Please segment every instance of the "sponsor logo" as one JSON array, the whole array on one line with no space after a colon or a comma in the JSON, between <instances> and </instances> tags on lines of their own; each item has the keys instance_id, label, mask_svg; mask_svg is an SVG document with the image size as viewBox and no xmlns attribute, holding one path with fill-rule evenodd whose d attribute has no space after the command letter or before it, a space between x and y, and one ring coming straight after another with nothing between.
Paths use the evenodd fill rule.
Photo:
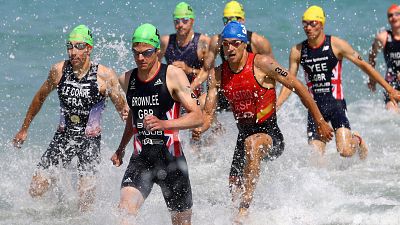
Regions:
<instances>
[{"instance_id":1,"label":"sponsor logo","mask_svg":"<svg viewBox=\"0 0 400 225\"><path fill-rule=\"evenodd\" d=\"M163 83L160 78L154 83L154 86L160 85L164 84Z\"/></svg>"},{"instance_id":2,"label":"sponsor logo","mask_svg":"<svg viewBox=\"0 0 400 225\"><path fill-rule=\"evenodd\" d=\"M328 46L324 46L322 50L322 51L326 51L329 50L330 47Z\"/></svg>"},{"instance_id":3,"label":"sponsor logo","mask_svg":"<svg viewBox=\"0 0 400 225\"><path fill-rule=\"evenodd\" d=\"M70 118L71 122L75 124L76 124L80 122L80 117L77 115L72 115Z\"/></svg>"},{"instance_id":4,"label":"sponsor logo","mask_svg":"<svg viewBox=\"0 0 400 225\"><path fill-rule=\"evenodd\" d=\"M142 145L155 145L159 144L157 145L163 144L163 140L155 139L145 138L142 143L144 144Z\"/></svg>"},{"instance_id":5,"label":"sponsor logo","mask_svg":"<svg viewBox=\"0 0 400 225\"><path fill-rule=\"evenodd\" d=\"M135 79L132 79L130 83L130 88L128 89L132 90L136 89L135 84L135 82L136 84Z\"/></svg>"},{"instance_id":6,"label":"sponsor logo","mask_svg":"<svg viewBox=\"0 0 400 225\"><path fill-rule=\"evenodd\" d=\"M131 183L132 181L130 177L129 177L122 182L124 183Z\"/></svg>"}]
</instances>

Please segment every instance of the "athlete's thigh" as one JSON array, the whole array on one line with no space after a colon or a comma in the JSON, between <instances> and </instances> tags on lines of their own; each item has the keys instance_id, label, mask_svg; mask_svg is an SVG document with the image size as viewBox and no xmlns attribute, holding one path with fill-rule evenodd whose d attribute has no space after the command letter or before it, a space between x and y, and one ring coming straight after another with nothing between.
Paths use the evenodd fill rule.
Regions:
<instances>
[{"instance_id":1,"label":"athlete's thigh","mask_svg":"<svg viewBox=\"0 0 400 225\"><path fill-rule=\"evenodd\" d=\"M265 133L256 133L251 135L245 139L245 147L246 155L252 157L258 157L263 158L267 155L269 150L272 149L273 143L272 137L269 135Z\"/></svg>"},{"instance_id":2,"label":"athlete's thigh","mask_svg":"<svg viewBox=\"0 0 400 225\"><path fill-rule=\"evenodd\" d=\"M145 199L140 191L134 187L128 186L124 186L126 187L121 188L120 200L119 207L128 210L129 213L133 213L136 214L138 209L139 209L144 202Z\"/></svg>"},{"instance_id":3,"label":"athlete's thigh","mask_svg":"<svg viewBox=\"0 0 400 225\"><path fill-rule=\"evenodd\" d=\"M340 151L345 148L348 147L350 147L352 138L351 130L349 128L341 127L342 128L338 128L335 132L336 141L336 145L339 152Z\"/></svg>"},{"instance_id":4,"label":"athlete's thigh","mask_svg":"<svg viewBox=\"0 0 400 225\"><path fill-rule=\"evenodd\" d=\"M88 174L92 175L96 173L98 168L98 166L100 163L100 143L101 137L99 136L97 137L86 137L82 138L82 143L79 145L79 149L75 150L77 151L78 161L78 170L81 175L84 174Z\"/></svg>"},{"instance_id":5,"label":"athlete's thigh","mask_svg":"<svg viewBox=\"0 0 400 225\"><path fill-rule=\"evenodd\" d=\"M39 163L38 164L38 168L41 169L47 169L51 166L56 166L58 165L60 161L64 161L64 154L66 150L67 144L66 138L65 135L67 135L63 132L57 131L54 135L54 136L47 149L43 154Z\"/></svg>"},{"instance_id":6,"label":"athlete's thigh","mask_svg":"<svg viewBox=\"0 0 400 225\"><path fill-rule=\"evenodd\" d=\"M180 212L185 211L191 209L193 204L192 199L192 193L187 164L186 160L184 156L180 156L180 157L169 163L164 169L159 171L166 172L164 176L159 172L158 180L166 203L168 208L172 211Z\"/></svg>"},{"instance_id":7,"label":"athlete's thigh","mask_svg":"<svg viewBox=\"0 0 400 225\"><path fill-rule=\"evenodd\" d=\"M154 168L152 166L139 156L132 156L129 163L122 180L121 184L121 188L132 187L140 191L144 199L146 199L150 193L154 184L154 177L153 172Z\"/></svg>"},{"instance_id":8,"label":"athlete's thigh","mask_svg":"<svg viewBox=\"0 0 400 225\"><path fill-rule=\"evenodd\" d=\"M330 117L329 119L331 123L333 128L336 131L338 129L343 127L346 128L350 129L350 123L347 117L347 106L345 100L338 100L333 103L331 108L330 109Z\"/></svg>"}]
</instances>

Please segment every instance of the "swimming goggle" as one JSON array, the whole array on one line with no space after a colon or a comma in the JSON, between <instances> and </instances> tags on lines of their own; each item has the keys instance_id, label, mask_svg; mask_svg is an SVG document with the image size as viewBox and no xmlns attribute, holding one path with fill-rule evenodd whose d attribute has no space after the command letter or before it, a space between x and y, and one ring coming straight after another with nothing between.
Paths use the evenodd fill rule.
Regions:
<instances>
[{"instance_id":1,"label":"swimming goggle","mask_svg":"<svg viewBox=\"0 0 400 225\"><path fill-rule=\"evenodd\" d=\"M390 18L394 16L398 17L399 15L400 17L400 12L396 12L392 13L388 13L387 15L389 19Z\"/></svg>"},{"instance_id":2,"label":"swimming goggle","mask_svg":"<svg viewBox=\"0 0 400 225\"><path fill-rule=\"evenodd\" d=\"M188 23L190 19L188 18L181 18L177 19L174 19L174 24L177 25L181 22L184 24L187 24Z\"/></svg>"},{"instance_id":3,"label":"swimming goggle","mask_svg":"<svg viewBox=\"0 0 400 225\"><path fill-rule=\"evenodd\" d=\"M319 23L319 21L302 21L303 28L304 27L308 27L309 24L311 27L316 27Z\"/></svg>"},{"instance_id":4,"label":"swimming goggle","mask_svg":"<svg viewBox=\"0 0 400 225\"><path fill-rule=\"evenodd\" d=\"M221 18L223 19L224 26L225 25L229 22L234 21L236 21L242 18L238 17L232 16L234 17L225 17Z\"/></svg>"},{"instance_id":5,"label":"swimming goggle","mask_svg":"<svg viewBox=\"0 0 400 225\"><path fill-rule=\"evenodd\" d=\"M139 57L137 56L141 55L146 58L152 56L153 54L156 50L156 48L148 49L142 52L137 51L133 48L132 47L132 51L135 57Z\"/></svg>"},{"instance_id":6,"label":"swimming goggle","mask_svg":"<svg viewBox=\"0 0 400 225\"><path fill-rule=\"evenodd\" d=\"M224 40L222 43L223 46L225 47L229 47L231 45L236 48L237 48L244 42L239 40L230 41Z\"/></svg>"},{"instance_id":7,"label":"swimming goggle","mask_svg":"<svg viewBox=\"0 0 400 225\"><path fill-rule=\"evenodd\" d=\"M85 43L80 43L72 44L71 42L67 42L69 43L66 43L66 46L68 50L73 50L71 49L75 48L79 50L82 50L86 48L87 44Z\"/></svg>"}]
</instances>

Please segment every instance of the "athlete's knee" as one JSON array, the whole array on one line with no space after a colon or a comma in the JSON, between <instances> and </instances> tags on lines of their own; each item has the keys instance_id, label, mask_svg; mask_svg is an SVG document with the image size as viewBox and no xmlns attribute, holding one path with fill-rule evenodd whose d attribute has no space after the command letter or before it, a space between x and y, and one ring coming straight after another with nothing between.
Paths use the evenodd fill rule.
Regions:
<instances>
[{"instance_id":1,"label":"athlete's knee","mask_svg":"<svg viewBox=\"0 0 400 225\"><path fill-rule=\"evenodd\" d=\"M258 133L250 136L245 140L246 156L247 160L254 161L258 162L262 160L267 153L269 149L271 149L273 143L272 138L268 135L264 133Z\"/></svg>"},{"instance_id":2,"label":"athlete's knee","mask_svg":"<svg viewBox=\"0 0 400 225\"><path fill-rule=\"evenodd\" d=\"M171 211L171 216L172 224L177 225L190 225L191 223L192 210L190 209L187 210L179 212L175 211Z\"/></svg>"},{"instance_id":3,"label":"athlete's knee","mask_svg":"<svg viewBox=\"0 0 400 225\"><path fill-rule=\"evenodd\" d=\"M78 185L79 199L79 207L81 211L87 211L94 202L95 196L95 190L96 178L93 176L87 176L83 177L80 177Z\"/></svg>"},{"instance_id":4,"label":"athlete's knee","mask_svg":"<svg viewBox=\"0 0 400 225\"><path fill-rule=\"evenodd\" d=\"M354 155L355 151L355 149L349 146L345 147L343 147L339 148L338 146L337 151L339 152L340 156L345 157L352 157Z\"/></svg>"},{"instance_id":5,"label":"athlete's knee","mask_svg":"<svg viewBox=\"0 0 400 225\"><path fill-rule=\"evenodd\" d=\"M230 176L229 179L229 187L232 192L233 187L234 188L241 187L242 183L242 178L238 176Z\"/></svg>"},{"instance_id":6,"label":"athlete's knee","mask_svg":"<svg viewBox=\"0 0 400 225\"><path fill-rule=\"evenodd\" d=\"M50 184L50 179L43 176L38 173L36 173L32 178L31 184L30 185L29 194L33 197L39 197L43 195L49 188Z\"/></svg>"},{"instance_id":7,"label":"athlete's knee","mask_svg":"<svg viewBox=\"0 0 400 225\"><path fill-rule=\"evenodd\" d=\"M121 211L122 212L127 214L136 216L141 205L144 201L144 199L140 192L140 191L135 188L131 187L125 187L121 189L121 195L120 202L118 207Z\"/></svg>"}]
</instances>

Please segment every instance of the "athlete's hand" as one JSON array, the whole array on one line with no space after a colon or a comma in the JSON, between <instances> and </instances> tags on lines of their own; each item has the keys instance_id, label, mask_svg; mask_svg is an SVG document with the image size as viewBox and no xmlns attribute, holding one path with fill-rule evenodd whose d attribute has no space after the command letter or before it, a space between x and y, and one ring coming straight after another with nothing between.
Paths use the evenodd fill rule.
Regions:
<instances>
[{"instance_id":1,"label":"athlete's hand","mask_svg":"<svg viewBox=\"0 0 400 225\"><path fill-rule=\"evenodd\" d=\"M23 144L27 137L27 131L23 130L20 130L15 136L13 140L12 139L13 145L13 146L17 148L21 148L22 144Z\"/></svg>"},{"instance_id":2,"label":"athlete's hand","mask_svg":"<svg viewBox=\"0 0 400 225\"><path fill-rule=\"evenodd\" d=\"M125 152L124 150L118 150L112 155L111 160L116 167L118 167L123 164L123 159Z\"/></svg>"},{"instance_id":3,"label":"athlete's hand","mask_svg":"<svg viewBox=\"0 0 400 225\"><path fill-rule=\"evenodd\" d=\"M200 127L198 128L196 128L192 130L192 139L196 141L199 141L201 137L201 135L203 132L202 133L202 128Z\"/></svg>"},{"instance_id":4,"label":"athlete's hand","mask_svg":"<svg viewBox=\"0 0 400 225\"><path fill-rule=\"evenodd\" d=\"M399 102L400 100L400 93L399 91L394 89L393 87L388 93L390 100L394 105L396 108L397 106L397 102Z\"/></svg>"},{"instance_id":5,"label":"athlete's hand","mask_svg":"<svg viewBox=\"0 0 400 225\"><path fill-rule=\"evenodd\" d=\"M376 81L369 79L368 84L367 82L368 88L371 90L369 91L375 92L376 90Z\"/></svg>"},{"instance_id":6,"label":"athlete's hand","mask_svg":"<svg viewBox=\"0 0 400 225\"><path fill-rule=\"evenodd\" d=\"M126 105L122 111L120 112L120 116L123 121L126 121L128 117L129 111L130 110L128 106Z\"/></svg>"},{"instance_id":7,"label":"athlete's hand","mask_svg":"<svg viewBox=\"0 0 400 225\"><path fill-rule=\"evenodd\" d=\"M182 69L185 73L186 74L188 74L192 72L190 67L186 65L186 63L182 61L175 61L171 64L177 67Z\"/></svg>"},{"instance_id":8,"label":"athlete's hand","mask_svg":"<svg viewBox=\"0 0 400 225\"><path fill-rule=\"evenodd\" d=\"M157 117L153 115L149 115L145 117L144 120L143 119L145 129L150 130L148 131L165 130L164 123L164 121L157 118Z\"/></svg>"},{"instance_id":9,"label":"athlete's hand","mask_svg":"<svg viewBox=\"0 0 400 225\"><path fill-rule=\"evenodd\" d=\"M321 141L326 142L324 143L331 141L333 137L333 130L331 126L329 126L329 125L326 121L322 119L322 121L321 119L317 125L317 131L321 140Z\"/></svg>"}]
</instances>

